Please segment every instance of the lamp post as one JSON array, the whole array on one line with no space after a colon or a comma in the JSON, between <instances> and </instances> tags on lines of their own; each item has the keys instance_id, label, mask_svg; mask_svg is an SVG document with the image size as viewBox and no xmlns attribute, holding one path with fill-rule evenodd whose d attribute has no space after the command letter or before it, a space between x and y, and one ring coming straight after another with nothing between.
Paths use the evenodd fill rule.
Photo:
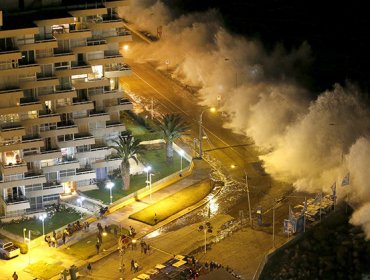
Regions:
<instances>
[{"instance_id":1,"label":"lamp post","mask_svg":"<svg viewBox=\"0 0 370 280\"><path fill-rule=\"evenodd\" d=\"M202 156L202 146L203 130L202 131L203 116L204 112L208 111L208 110L213 113L214 112L216 112L216 108L215 107L211 107L211 108L203 110L200 115L199 122L199 157L201 160Z\"/></svg>"},{"instance_id":2,"label":"lamp post","mask_svg":"<svg viewBox=\"0 0 370 280\"><path fill-rule=\"evenodd\" d=\"M205 222L205 223L199 226L198 230L200 231L204 231L204 252L206 255L207 249L207 232L210 233L212 233L212 226L210 222Z\"/></svg>"},{"instance_id":3,"label":"lamp post","mask_svg":"<svg viewBox=\"0 0 370 280\"><path fill-rule=\"evenodd\" d=\"M251 228L253 228L252 212L251 211L250 197L249 190L248 177L246 171L245 173L245 183L247 190L248 207L249 213L249 219Z\"/></svg>"},{"instance_id":4,"label":"lamp post","mask_svg":"<svg viewBox=\"0 0 370 280\"><path fill-rule=\"evenodd\" d=\"M144 167L144 171L146 172L146 186L148 189L149 183L149 173L151 169L151 168L150 164L149 166Z\"/></svg>"},{"instance_id":5,"label":"lamp post","mask_svg":"<svg viewBox=\"0 0 370 280\"><path fill-rule=\"evenodd\" d=\"M42 222L43 236L45 235L44 224L44 220L46 219L47 215L45 214L43 214L39 216L39 218Z\"/></svg>"},{"instance_id":6,"label":"lamp post","mask_svg":"<svg viewBox=\"0 0 370 280\"><path fill-rule=\"evenodd\" d=\"M112 204L112 198L113 200L112 193L112 188L114 187L114 183L111 181L107 181L106 186L106 188L108 188L110 192L110 204Z\"/></svg>"},{"instance_id":7,"label":"lamp post","mask_svg":"<svg viewBox=\"0 0 370 280\"><path fill-rule=\"evenodd\" d=\"M154 176L153 172L152 174L151 172L149 175L149 181L150 195L150 201L152 198L152 176Z\"/></svg>"},{"instance_id":8,"label":"lamp post","mask_svg":"<svg viewBox=\"0 0 370 280\"><path fill-rule=\"evenodd\" d=\"M183 157L185 153L184 154L184 150L180 150L178 153L180 156L181 157L180 162L180 171L184 170L183 169Z\"/></svg>"},{"instance_id":9,"label":"lamp post","mask_svg":"<svg viewBox=\"0 0 370 280\"><path fill-rule=\"evenodd\" d=\"M29 261L29 265L31 262L31 230L28 230L28 241L27 239L28 243L28 249ZM26 231L26 229L23 230Z\"/></svg>"},{"instance_id":10,"label":"lamp post","mask_svg":"<svg viewBox=\"0 0 370 280\"><path fill-rule=\"evenodd\" d=\"M26 233L27 229L25 228L23 228L23 234L24 244L26 241Z\"/></svg>"}]
</instances>

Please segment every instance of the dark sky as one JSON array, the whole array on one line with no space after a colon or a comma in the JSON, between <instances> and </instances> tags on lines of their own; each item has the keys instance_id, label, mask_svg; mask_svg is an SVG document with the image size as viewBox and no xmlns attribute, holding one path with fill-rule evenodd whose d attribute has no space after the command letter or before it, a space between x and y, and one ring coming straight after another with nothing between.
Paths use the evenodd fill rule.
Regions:
<instances>
[{"instance_id":1,"label":"dark sky","mask_svg":"<svg viewBox=\"0 0 370 280\"><path fill-rule=\"evenodd\" d=\"M284 44L288 49L299 46L303 41L307 41L313 49L314 63L310 74L314 81L312 88L318 90L328 89L335 82L343 82L347 79L359 83L364 89L368 89L370 82L370 69L369 65L370 59L370 11L357 1L347 1L343 3L325 0L319 1L302 1L296 0L282 1L253 0L255 1L241 0L166 0L168 4L179 11L199 11L211 8L217 8L222 15L228 28L233 32L260 39L264 44L266 48L271 48L279 42Z\"/></svg>"}]
</instances>

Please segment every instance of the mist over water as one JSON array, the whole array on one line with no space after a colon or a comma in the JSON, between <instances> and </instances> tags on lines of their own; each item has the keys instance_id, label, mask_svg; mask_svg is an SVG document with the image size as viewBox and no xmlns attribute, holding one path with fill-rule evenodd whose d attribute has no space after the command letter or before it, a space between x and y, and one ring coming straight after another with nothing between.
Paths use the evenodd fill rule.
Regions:
<instances>
[{"instance_id":1,"label":"mist over water","mask_svg":"<svg viewBox=\"0 0 370 280\"><path fill-rule=\"evenodd\" d=\"M303 86L306 81L305 69L310 66L312 59L310 46L304 42L295 50L288 52L281 46L277 45L274 51L268 53L260 42L232 34L225 30L219 15L214 9L203 13L196 13L174 18L166 6L159 1L145 0L136 0L131 6L120 10L121 16L135 24L138 29L157 34L157 27L162 26L162 39L151 45L140 43L134 44L127 55L139 62L150 60L156 61L160 69L169 68L173 77L188 85L198 87L202 105L215 106L217 102L217 96L221 96L221 110L228 113L230 120L225 126L251 137L262 150L270 152L260 157L263 161L267 172L276 178L291 183L299 190L310 192L323 191L330 194L330 186L337 181L337 194L340 199L348 198L355 209L351 222L357 225L362 225L370 239L370 173L367 169L370 165L370 111L363 98L364 94L354 84L336 85L322 93L311 92ZM350 171L350 186L341 187L341 180Z\"/></svg>"}]
</instances>

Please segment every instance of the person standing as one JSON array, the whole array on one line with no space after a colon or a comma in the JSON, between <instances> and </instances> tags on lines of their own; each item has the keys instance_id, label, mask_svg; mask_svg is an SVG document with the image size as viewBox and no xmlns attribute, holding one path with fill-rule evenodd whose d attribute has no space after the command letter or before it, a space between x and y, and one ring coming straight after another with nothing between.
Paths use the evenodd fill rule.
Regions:
<instances>
[{"instance_id":1,"label":"person standing","mask_svg":"<svg viewBox=\"0 0 370 280\"><path fill-rule=\"evenodd\" d=\"M135 263L133 259L131 261L131 271L134 270L135 270L135 266L134 265Z\"/></svg>"},{"instance_id":2,"label":"person standing","mask_svg":"<svg viewBox=\"0 0 370 280\"><path fill-rule=\"evenodd\" d=\"M101 246L99 242L97 242L96 245L97 254L99 254L100 249L100 245Z\"/></svg>"},{"instance_id":3,"label":"person standing","mask_svg":"<svg viewBox=\"0 0 370 280\"><path fill-rule=\"evenodd\" d=\"M16 272L14 272L12 276L12 277L14 280L18 280L18 276Z\"/></svg>"},{"instance_id":4,"label":"person standing","mask_svg":"<svg viewBox=\"0 0 370 280\"><path fill-rule=\"evenodd\" d=\"M88 263L87 270L88 270L88 274L91 275L92 266L91 263Z\"/></svg>"},{"instance_id":5,"label":"person standing","mask_svg":"<svg viewBox=\"0 0 370 280\"><path fill-rule=\"evenodd\" d=\"M63 231L62 238L63 244L67 243L66 242L66 233L67 232Z\"/></svg>"}]
</instances>

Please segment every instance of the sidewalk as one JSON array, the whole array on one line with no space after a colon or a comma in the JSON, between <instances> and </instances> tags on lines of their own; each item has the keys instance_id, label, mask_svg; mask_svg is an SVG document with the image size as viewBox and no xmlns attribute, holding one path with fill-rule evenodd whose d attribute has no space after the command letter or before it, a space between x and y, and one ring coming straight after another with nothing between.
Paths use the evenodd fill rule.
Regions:
<instances>
[{"instance_id":1,"label":"sidewalk","mask_svg":"<svg viewBox=\"0 0 370 280\"><path fill-rule=\"evenodd\" d=\"M80 231L74 234L71 238L67 239L66 245L62 245L57 248L48 247L45 242L37 242L36 246L31 248L31 264L41 260L50 263L57 263L63 267L68 268L73 264L79 267L84 266L89 262L95 262L116 251L116 248L112 248L93 257L87 260L80 260L61 251L71 245L88 236L97 232L97 223L101 223L104 228L105 225L114 224L119 225L125 228L134 227L137 233L137 238L140 238L153 231L172 221L173 216L155 226L150 226L128 218L131 214L141 210L153 203L177 192L191 185L209 178L210 168L208 164L203 161L195 160L195 165L192 173L183 179L152 194L152 200L150 201L149 196L118 209L114 212L103 218L95 221L90 224L90 229L88 232ZM10 279L13 272L16 270L21 279L34 279L30 274L24 271L29 262L29 253L18 257L12 260L6 261L6 266L1 273L2 279ZM59 274L51 279L60 279Z\"/></svg>"}]
</instances>

